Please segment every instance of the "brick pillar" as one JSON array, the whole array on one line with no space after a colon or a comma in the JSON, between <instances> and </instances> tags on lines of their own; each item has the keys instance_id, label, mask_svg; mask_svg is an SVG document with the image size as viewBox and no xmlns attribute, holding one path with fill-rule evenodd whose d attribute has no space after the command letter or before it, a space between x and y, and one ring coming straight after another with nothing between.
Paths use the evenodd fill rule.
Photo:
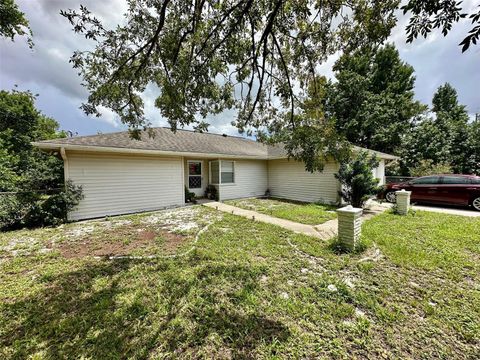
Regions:
<instances>
[{"instance_id":1,"label":"brick pillar","mask_svg":"<svg viewBox=\"0 0 480 360\"><path fill-rule=\"evenodd\" d=\"M407 215L410 205L410 201L411 191L406 191L403 189L399 191L394 192L396 193L396 197L397 213L400 215Z\"/></svg>"},{"instance_id":2,"label":"brick pillar","mask_svg":"<svg viewBox=\"0 0 480 360\"><path fill-rule=\"evenodd\" d=\"M355 208L350 205L339 209L337 209L338 221L338 236L339 242L344 249L349 250L353 250L357 244L359 240L361 232L361 216L364 211L360 208Z\"/></svg>"}]
</instances>

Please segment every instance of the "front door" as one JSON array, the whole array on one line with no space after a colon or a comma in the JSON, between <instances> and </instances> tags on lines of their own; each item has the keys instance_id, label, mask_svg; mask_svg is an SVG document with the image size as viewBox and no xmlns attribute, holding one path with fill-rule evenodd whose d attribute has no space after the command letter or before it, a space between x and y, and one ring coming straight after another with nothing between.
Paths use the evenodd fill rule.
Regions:
<instances>
[{"instance_id":1,"label":"front door","mask_svg":"<svg viewBox=\"0 0 480 360\"><path fill-rule=\"evenodd\" d=\"M204 196L203 195L203 162L199 161L189 160L188 163L188 185L189 191L193 192L198 197Z\"/></svg>"}]
</instances>

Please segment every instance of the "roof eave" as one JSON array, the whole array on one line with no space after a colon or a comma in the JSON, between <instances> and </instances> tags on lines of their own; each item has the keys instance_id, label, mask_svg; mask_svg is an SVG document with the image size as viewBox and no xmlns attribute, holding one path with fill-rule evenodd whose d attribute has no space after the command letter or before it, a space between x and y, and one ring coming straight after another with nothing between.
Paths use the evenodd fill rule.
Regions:
<instances>
[{"instance_id":1,"label":"roof eave","mask_svg":"<svg viewBox=\"0 0 480 360\"><path fill-rule=\"evenodd\" d=\"M187 152L167 151L159 150L139 149L115 147L95 146L68 144L41 142L32 142L32 145L44 150L59 150L63 147L65 150L76 151L107 153L129 154L146 155L172 156L181 157L221 158L244 159L268 160L268 156L264 155L240 155L216 153Z\"/></svg>"}]
</instances>

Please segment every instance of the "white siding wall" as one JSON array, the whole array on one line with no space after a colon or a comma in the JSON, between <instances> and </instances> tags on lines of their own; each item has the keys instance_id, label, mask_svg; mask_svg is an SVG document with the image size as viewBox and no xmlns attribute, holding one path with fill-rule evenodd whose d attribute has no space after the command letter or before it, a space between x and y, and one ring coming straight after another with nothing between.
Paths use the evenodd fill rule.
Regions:
<instances>
[{"instance_id":1,"label":"white siding wall","mask_svg":"<svg viewBox=\"0 0 480 360\"><path fill-rule=\"evenodd\" d=\"M338 164L334 162L328 162L322 172L311 173L306 171L303 163L292 160L283 159L281 160L272 160L268 162L268 170L269 188L272 196L287 199L308 202L337 203L339 199L338 193L339 187L339 182L335 179L334 174L338 172Z\"/></svg>"},{"instance_id":2,"label":"white siding wall","mask_svg":"<svg viewBox=\"0 0 480 360\"><path fill-rule=\"evenodd\" d=\"M379 165L378 167L373 170L373 173L376 178L379 179L379 185L383 185L384 183L385 177L384 179L385 173L385 160L380 160Z\"/></svg>"},{"instance_id":3,"label":"white siding wall","mask_svg":"<svg viewBox=\"0 0 480 360\"><path fill-rule=\"evenodd\" d=\"M68 164L67 172L69 177L76 185L82 185L85 198L80 203L77 209L70 213L70 219L75 220L151 210L172 206L184 204L183 173L182 158L166 158L120 155L102 155L90 153L75 153L67 152Z\"/></svg>"},{"instance_id":4,"label":"white siding wall","mask_svg":"<svg viewBox=\"0 0 480 360\"><path fill-rule=\"evenodd\" d=\"M219 186L219 192L220 200L225 200L239 198L259 196L264 195L268 187L268 180L267 161L261 160L236 160L235 163L234 175L235 179L235 184L223 184Z\"/></svg>"}]
</instances>

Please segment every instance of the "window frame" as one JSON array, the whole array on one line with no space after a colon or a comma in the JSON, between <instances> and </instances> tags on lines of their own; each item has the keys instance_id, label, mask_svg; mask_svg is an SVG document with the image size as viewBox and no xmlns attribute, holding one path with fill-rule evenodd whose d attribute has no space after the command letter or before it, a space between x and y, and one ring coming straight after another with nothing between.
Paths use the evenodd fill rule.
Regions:
<instances>
[{"instance_id":1,"label":"window frame","mask_svg":"<svg viewBox=\"0 0 480 360\"><path fill-rule=\"evenodd\" d=\"M188 160L187 161L187 186L189 190L194 190L203 189L204 187L204 182L203 184L204 178L204 164L203 160L198 160L190 159ZM200 174L195 175L191 175L190 172L190 163L200 163ZM192 188L190 186L190 177L200 177L200 187Z\"/></svg>"},{"instance_id":2,"label":"window frame","mask_svg":"<svg viewBox=\"0 0 480 360\"><path fill-rule=\"evenodd\" d=\"M213 160L209 162L209 183L210 185L214 185L221 186L219 185L228 186L235 185L236 183L236 161L232 160L223 160L217 159L219 160ZM232 163L233 171L233 182L222 182L222 162L230 162ZM212 163L214 163L215 162L219 163L218 164L218 183L214 183L212 180Z\"/></svg>"}]
</instances>

